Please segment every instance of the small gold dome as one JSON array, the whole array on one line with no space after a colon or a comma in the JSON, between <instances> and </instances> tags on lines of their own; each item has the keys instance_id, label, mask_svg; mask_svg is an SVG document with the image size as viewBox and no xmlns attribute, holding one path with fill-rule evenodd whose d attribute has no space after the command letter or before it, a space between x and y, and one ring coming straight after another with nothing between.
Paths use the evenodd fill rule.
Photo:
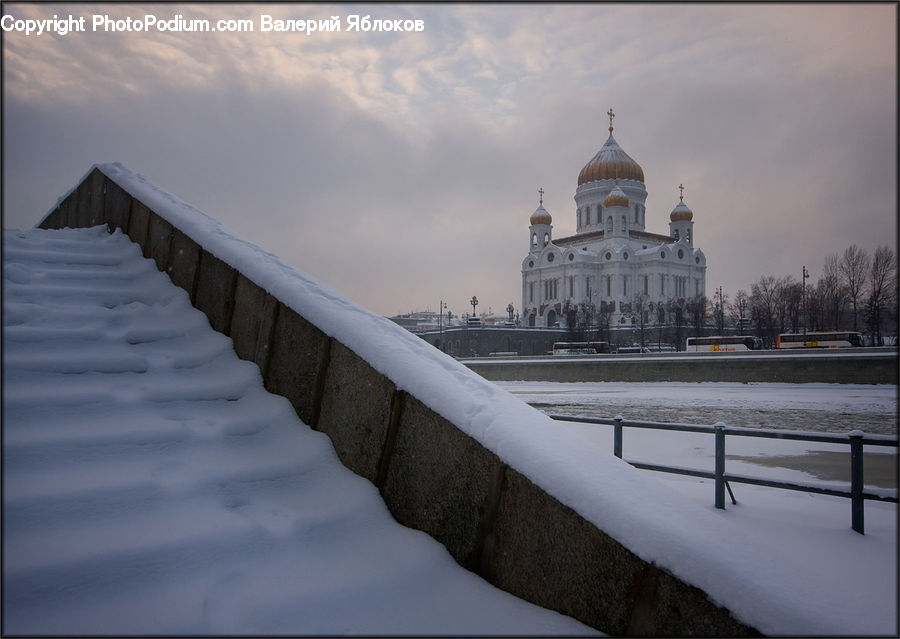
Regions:
<instances>
[{"instance_id":1,"label":"small gold dome","mask_svg":"<svg viewBox=\"0 0 900 639\"><path fill-rule=\"evenodd\" d=\"M644 175L642 169L628 154L624 152L613 137L611 129L609 137L600 150L582 169L578 178L578 186L588 182L609 179L627 179L644 182Z\"/></svg>"},{"instance_id":2,"label":"small gold dome","mask_svg":"<svg viewBox=\"0 0 900 639\"><path fill-rule=\"evenodd\" d=\"M693 217L693 213L690 208L681 201L673 210L670 215L670 220L674 222L679 221L691 221Z\"/></svg>"},{"instance_id":3,"label":"small gold dome","mask_svg":"<svg viewBox=\"0 0 900 639\"><path fill-rule=\"evenodd\" d=\"M679 184L680 196L680 201L673 210L670 215L670 219L672 222L683 221L691 221L693 217L693 213L689 207L683 203L683 194L684 188L683 184Z\"/></svg>"},{"instance_id":4,"label":"small gold dome","mask_svg":"<svg viewBox=\"0 0 900 639\"><path fill-rule=\"evenodd\" d=\"M626 195L616 183L614 187L607 196L604 201L603 205L608 208L609 207L622 206L626 207L629 205L629 201Z\"/></svg>"},{"instance_id":5,"label":"small gold dome","mask_svg":"<svg viewBox=\"0 0 900 639\"><path fill-rule=\"evenodd\" d=\"M530 223L532 226L537 225L552 225L552 218L548 211L541 205L539 206L532 214L530 218Z\"/></svg>"}]
</instances>

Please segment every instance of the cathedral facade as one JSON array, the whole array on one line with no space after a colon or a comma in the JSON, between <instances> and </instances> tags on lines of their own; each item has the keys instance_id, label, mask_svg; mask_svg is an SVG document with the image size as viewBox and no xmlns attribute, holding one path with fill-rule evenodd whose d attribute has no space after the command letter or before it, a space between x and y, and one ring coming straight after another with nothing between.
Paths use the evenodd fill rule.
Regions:
<instances>
[{"instance_id":1,"label":"cathedral facade","mask_svg":"<svg viewBox=\"0 0 900 639\"><path fill-rule=\"evenodd\" d=\"M530 218L528 253L522 263L522 317L526 326L618 329L680 323L687 304L706 297L706 258L695 244L693 213L683 201L683 186L678 203L670 213L668 234L646 231L646 191L642 168L621 148L612 135L614 112L609 109L609 136L599 152L581 169L575 193L576 235L554 239L551 214L543 207L543 190L539 205Z\"/></svg>"}]
</instances>

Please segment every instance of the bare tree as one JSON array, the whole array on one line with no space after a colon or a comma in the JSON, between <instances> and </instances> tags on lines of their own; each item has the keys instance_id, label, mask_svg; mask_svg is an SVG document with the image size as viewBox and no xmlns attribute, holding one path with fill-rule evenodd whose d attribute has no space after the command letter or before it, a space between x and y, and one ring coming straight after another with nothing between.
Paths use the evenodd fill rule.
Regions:
<instances>
[{"instance_id":1,"label":"bare tree","mask_svg":"<svg viewBox=\"0 0 900 639\"><path fill-rule=\"evenodd\" d=\"M740 289L735 294L733 302L726 304L728 311L729 319L734 326L736 334L744 334L748 326L749 322L750 300L746 290Z\"/></svg>"},{"instance_id":2,"label":"bare tree","mask_svg":"<svg viewBox=\"0 0 900 639\"><path fill-rule=\"evenodd\" d=\"M645 327L649 319L649 307L650 303L647 295L639 294L634 297L632 306L634 315L637 320L639 331L639 344L645 347Z\"/></svg>"},{"instance_id":3,"label":"bare tree","mask_svg":"<svg viewBox=\"0 0 900 639\"><path fill-rule=\"evenodd\" d=\"M780 280L770 275L761 277L751 288L751 314L756 323L758 335L764 339L770 348L775 344L775 338L778 331L777 317L780 300Z\"/></svg>"},{"instance_id":4,"label":"bare tree","mask_svg":"<svg viewBox=\"0 0 900 639\"><path fill-rule=\"evenodd\" d=\"M873 345L881 345L882 329L882 317L886 308L896 304L896 261L894 251L885 245L877 247L871 262L871 267L868 280L869 296L867 307L867 324L873 338Z\"/></svg>"},{"instance_id":5,"label":"bare tree","mask_svg":"<svg viewBox=\"0 0 900 639\"><path fill-rule=\"evenodd\" d=\"M706 297L702 296L696 296L687 300L684 307L689 316L689 320L693 328L693 336L702 336L707 317L709 310L709 301Z\"/></svg>"},{"instance_id":6,"label":"bare tree","mask_svg":"<svg viewBox=\"0 0 900 639\"><path fill-rule=\"evenodd\" d=\"M871 260L869 254L864 250L853 244L844 251L839 264L842 281L846 289L847 296L853 310L853 317L852 330L858 331L859 306L863 299L865 286Z\"/></svg>"},{"instance_id":7,"label":"bare tree","mask_svg":"<svg viewBox=\"0 0 900 639\"><path fill-rule=\"evenodd\" d=\"M840 265L840 257L836 252L825 256L823 268L823 274L820 279L823 313L823 328L827 330L839 330L844 327L843 322L843 317L847 302L846 289L843 284Z\"/></svg>"},{"instance_id":8,"label":"bare tree","mask_svg":"<svg viewBox=\"0 0 900 639\"><path fill-rule=\"evenodd\" d=\"M783 330L789 328L791 332L795 333L800 332L800 328L802 315L802 284L794 280L792 276L788 276L781 281L780 303L783 310L782 321Z\"/></svg>"},{"instance_id":9,"label":"bare tree","mask_svg":"<svg viewBox=\"0 0 900 639\"><path fill-rule=\"evenodd\" d=\"M823 279L819 279L815 286L808 286L806 290L806 321L807 329L811 331L818 331L825 330L825 296Z\"/></svg>"}]
</instances>

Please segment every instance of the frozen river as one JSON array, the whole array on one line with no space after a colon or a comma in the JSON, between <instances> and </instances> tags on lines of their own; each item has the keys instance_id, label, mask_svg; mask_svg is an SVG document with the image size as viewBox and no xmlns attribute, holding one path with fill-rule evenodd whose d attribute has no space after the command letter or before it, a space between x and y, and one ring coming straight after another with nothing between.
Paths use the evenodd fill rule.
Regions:
<instances>
[{"instance_id":1,"label":"frozen river","mask_svg":"<svg viewBox=\"0 0 900 639\"><path fill-rule=\"evenodd\" d=\"M554 383L550 382L496 382L500 386L545 412L596 417L613 417L621 414L625 419L702 424L712 424L721 421L731 426L777 429L804 430L842 433L855 429L874 434L897 435L897 385L747 383L615 382Z\"/></svg>"},{"instance_id":2,"label":"frozen river","mask_svg":"<svg viewBox=\"0 0 900 639\"><path fill-rule=\"evenodd\" d=\"M897 435L897 387L892 385L737 383L664 383L596 382L574 383L535 382L494 382L545 413L597 417L614 417L621 414L625 419L710 425L720 421L732 426L845 433L856 428L872 434ZM731 437L727 444L728 471L794 481L849 482L849 458L847 445L739 437ZM629 429L624 436L626 459L712 470L714 441L709 435L638 429ZM897 448L867 447L865 454L866 484L887 488L897 488ZM602 440L604 447L612 451L612 429L608 426L559 422L590 440Z\"/></svg>"}]
</instances>

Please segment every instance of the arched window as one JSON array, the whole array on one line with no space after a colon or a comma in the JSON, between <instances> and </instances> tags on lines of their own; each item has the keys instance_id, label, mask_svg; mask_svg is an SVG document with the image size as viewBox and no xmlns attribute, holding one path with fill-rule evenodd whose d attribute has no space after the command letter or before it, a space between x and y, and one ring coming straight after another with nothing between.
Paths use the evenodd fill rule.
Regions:
<instances>
[{"instance_id":1,"label":"arched window","mask_svg":"<svg viewBox=\"0 0 900 639\"><path fill-rule=\"evenodd\" d=\"M610 215L607 219L606 227L606 231L610 233L613 231L613 220L611 216Z\"/></svg>"},{"instance_id":2,"label":"arched window","mask_svg":"<svg viewBox=\"0 0 900 639\"><path fill-rule=\"evenodd\" d=\"M545 247L549 242L550 240L550 237L548 233L545 233L544 236L543 243Z\"/></svg>"},{"instance_id":3,"label":"arched window","mask_svg":"<svg viewBox=\"0 0 900 639\"><path fill-rule=\"evenodd\" d=\"M676 228L676 230L674 230L674 238L676 242L679 241L679 232Z\"/></svg>"},{"instance_id":4,"label":"arched window","mask_svg":"<svg viewBox=\"0 0 900 639\"><path fill-rule=\"evenodd\" d=\"M634 210L634 223L637 224L639 223L639 205L635 205Z\"/></svg>"},{"instance_id":5,"label":"arched window","mask_svg":"<svg viewBox=\"0 0 900 639\"><path fill-rule=\"evenodd\" d=\"M536 248L538 244L537 234L536 233L532 235L532 239L531 243L533 248Z\"/></svg>"}]
</instances>

